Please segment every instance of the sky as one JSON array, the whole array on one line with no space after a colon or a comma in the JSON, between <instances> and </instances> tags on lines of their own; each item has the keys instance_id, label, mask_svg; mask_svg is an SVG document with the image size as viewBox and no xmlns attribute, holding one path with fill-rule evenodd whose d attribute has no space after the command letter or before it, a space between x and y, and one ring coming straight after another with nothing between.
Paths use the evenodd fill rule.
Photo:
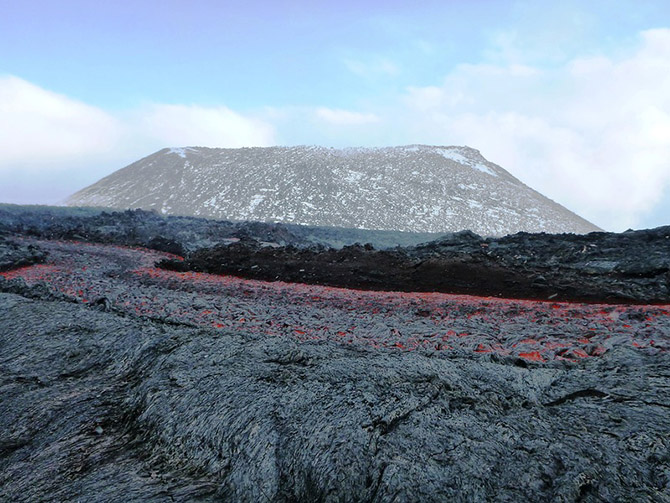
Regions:
<instances>
[{"instance_id":1,"label":"sky","mask_svg":"<svg viewBox=\"0 0 670 503\"><path fill-rule=\"evenodd\" d=\"M670 225L670 2L637 0L548 2L479 0L403 1L188 1L174 0L129 2L0 0L0 203L53 204L106 175L164 147L189 146L230 147L283 145L384 146L413 144L468 145L533 188L608 231Z\"/></svg>"}]
</instances>

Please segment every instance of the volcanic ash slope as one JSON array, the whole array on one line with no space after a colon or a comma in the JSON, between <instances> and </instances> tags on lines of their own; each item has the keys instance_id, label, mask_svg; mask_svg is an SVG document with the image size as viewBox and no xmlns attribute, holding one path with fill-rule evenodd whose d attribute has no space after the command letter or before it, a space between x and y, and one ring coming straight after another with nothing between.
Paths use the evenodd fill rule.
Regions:
<instances>
[{"instance_id":1,"label":"volcanic ash slope","mask_svg":"<svg viewBox=\"0 0 670 503\"><path fill-rule=\"evenodd\" d=\"M502 235L519 232L585 233L599 229L592 224L525 185L502 168L486 160L478 151L468 147L444 147L414 145L401 147L336 149L320 147L286 147L219 149L198 147L164 149L121 169L71 196L67 203L74 206L101 206L124 209L142 208L168 214L203 216L218 219L245 220L356 228L422 232L449 232L469 229L481 235Z\"/></svg>"}]
</instances>

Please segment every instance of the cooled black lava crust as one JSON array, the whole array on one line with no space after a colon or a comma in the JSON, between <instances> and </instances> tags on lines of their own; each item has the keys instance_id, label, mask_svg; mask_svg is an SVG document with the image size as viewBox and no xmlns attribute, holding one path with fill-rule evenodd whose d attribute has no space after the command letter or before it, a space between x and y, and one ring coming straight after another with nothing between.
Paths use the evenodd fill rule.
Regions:
<instances>
[{"instance_id":1,"label":"cooled black lava crust","mask_svg":"<svg viewBox=\"0 0 670 503\"><path fill-rule=\"evenodd\" d=\"M0 278L0 501L208 501L341 501L345 502L428 501L668 501L670 489L670 305L609 305L558 303L579 284L596 299L668 303L668 228L633 233L578 236L514 236L493 241L462 233L426 245L384 251L358 246L338 251L314 248L314 243L281 227L205 224L181 227L159 217L131 212L88 219L32 216L19 222L0 221L0 259L6 264ZM397 276L421 284L452 273L449 284L479 284L476 275L490 274L484 285L519 284L524 288L499 291L553 298L542 302L413 293L368 292L292 283L266 282L155 268L155 261L169 258L168 253L128 247L145 245L185 252L187 268L228 265L249 276L282 270L282 259L289 262L282 278L306 281L320 273L343 282L351 276L365 279L351 285L379 288L378 277ZM108 245L55 240L63 235ZM225 239L234 244L216 248Z\"/></svg>"}]
</instances>

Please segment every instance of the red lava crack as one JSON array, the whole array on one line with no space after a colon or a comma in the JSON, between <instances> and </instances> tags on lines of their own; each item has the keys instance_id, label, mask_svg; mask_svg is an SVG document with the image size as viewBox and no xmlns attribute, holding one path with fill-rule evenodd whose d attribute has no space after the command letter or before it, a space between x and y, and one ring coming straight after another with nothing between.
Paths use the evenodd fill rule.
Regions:
<instances>
[{"instance_id":1,"label":"red lava crack","mask_svg":"<svg viewBox=\"0 0 670 503\"><path fill-rule=\"evenodd\" d=\"M435 293L378 292L279 282L267 282L192 272L180 273L154 268L155 261L175 256L145 249L73 242L27 240L49 251L49 262L0 273L6 279L21 278L29 285L44 283L51 290L83 303L92 303L104 298L113 309L126 313L258 336L287 337L300 341L332 341L341 344L410 351L420 349L449 353L494 354L514 357L531 362L562 360L575 362L599 356L619 345L654 354L667 352L670 347L670 306L610 305L513 300Z\"/></svg>"}]
</instances>

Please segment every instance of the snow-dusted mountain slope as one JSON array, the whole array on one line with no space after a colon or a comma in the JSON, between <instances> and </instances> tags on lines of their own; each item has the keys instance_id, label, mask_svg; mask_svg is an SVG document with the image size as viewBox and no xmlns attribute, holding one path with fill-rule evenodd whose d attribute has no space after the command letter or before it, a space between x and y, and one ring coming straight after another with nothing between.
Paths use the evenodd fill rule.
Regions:
<instances>
[{"instance_id":1,"label":"snow-dusted mountain slope","mask_svg":"<svg viewBox=\"0 0 670 503\"><path fill-rule=\"evenodd\" d=\"M295 223L312 225L429 232L445 232L469 229L481 235L502 235L519 231L583 233L598 230L595 226L525 185L500 167L486 160L477 150L467 147L444 147L413 145L403 147L338 149L319 147L283 147L224 149L196 147L164 149L119 170L71 196L68 205L153 209L165 214L192 215L220 219Z\"/></svg>"}]
</instances>

